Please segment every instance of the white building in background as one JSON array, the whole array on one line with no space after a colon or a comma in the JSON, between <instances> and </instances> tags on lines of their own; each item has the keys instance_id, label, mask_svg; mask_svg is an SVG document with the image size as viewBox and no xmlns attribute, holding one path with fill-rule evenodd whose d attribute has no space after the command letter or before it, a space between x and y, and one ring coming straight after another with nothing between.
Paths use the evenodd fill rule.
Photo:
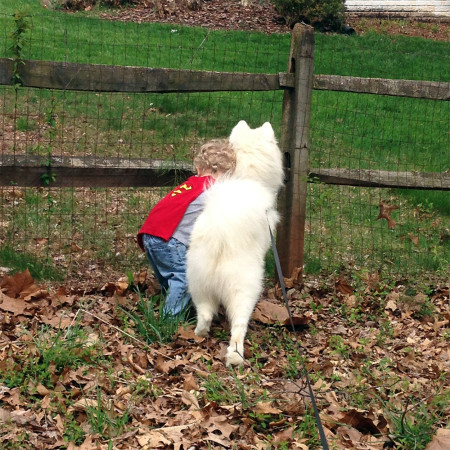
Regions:
<instances>
[{"instance_id":1,"label":"white building in background","mask_svg":"<svg viewBox=\"0 0 450 450\"><path fill-rule=\"evenodd\" d=\"M345 3L348 13L358 13L370 15L381 14L406 15L413 15L417 17L424 16L428 17L432 16L439 17L450 17L450 0L346 0Z\"/></svg>"}]
</instances>

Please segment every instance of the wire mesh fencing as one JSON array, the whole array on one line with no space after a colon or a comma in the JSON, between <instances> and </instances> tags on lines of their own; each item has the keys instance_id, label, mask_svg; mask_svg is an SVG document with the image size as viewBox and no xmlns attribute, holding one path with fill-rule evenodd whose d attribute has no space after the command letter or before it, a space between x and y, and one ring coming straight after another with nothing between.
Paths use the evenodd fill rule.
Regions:
<instances>
[{"instance_id":1,"label":"wire mesh fencing","mask_svg":"<svg viewBox=\"0 0 450 450\"><path fill-rule=\"evenodd\" d=\"M265 91L224 89L211 92L109 92L73 89L74 78L65 76L53 81L68 86L65 90L0 84L1 162L13 161L25 167L36 157L49 161L56 157L95 161L107 159L128 168L136 160L190 163L197 147L210 138L226 137L237 122L244 118L252 127L270 121L280 138L283 104L283 89ZM150 209L178 180L161 187L56 187L51 168L42 172L40 187L8 185L1 187L0 240L4 250L3 265L7 266L9 258L23 258L45 277L86 278L104 278L110 274L132 272L147 265L134 237ZM186 71L271 74L286 72L289 61L290 35L216 31L163 24L124 23L60 14L50 24L46 16L28 17L28 27L23 33L23 47L17 55L11 49L11 32L18 28L12 17L0 15L0 58L12 58L19 63L31 60L80 65L84 79L95 84L103 66L178 69ZM421 273L447 273L449 257L449 198L444 184L437 190L395 189L327 184L311 178L308 189L305 254L305 272L314 274L346 269L388 273L397 276ZM447 174L450 164L449 101L320 90L314 90L312 95L310 165L312 170L319 168L383 171L406 174L425 173ZM315 34L314 74L391 79L424 80L448 83L450 72L448 44L401 38L397 40L376 35L346 36ZM30 176L24 168L22 177Z\"/></svg>"},{"instance_id":2,"label":"wire mesh fencing","mask_svg":"<svg viewBox=\"0 0 450 450\"><path fill-rule=\"evenodd\" d=\"M306 264L309 271L353 269L394 275L397 279L417 274L438 273L447 279L449 267L449 228L450 200L447 174L450 166L449 111L448 93L450 76L449 43L395 38L373 34L356 42L350 37L330 39L320 35L316 36L315 73L376 79L418 80L438 82L445 99L439 100L346 92L314 91L312 104L311 145L311 167L347 168L356 171L370 171L375 185L384 173L393 179L401 177L412 187L414 177L419 174L428 174L436 178L436 190L341 186L310 183L308 193L308 214L306 248Z\"/></svg>"},{"instance_id":3,"label":"wire mesh fencing","mask_svg":"<svg viewBox=\"0 0 450 450\"><path fill-rule=\"evenodd\" d=\"M105 158L116 159L126 167L135 160L163 160L174 164L192 161L193 155L202 143L212 138L226 137L239 119L245 118L256 126L265 121L271 121L276 129L281 119L282 91L252 92L172 92L166 93L102 92L65 89L44 89L4 85L0 87L1 145L2 161L18 161L25 166L36 156L50 159L56 157L77 158L82 161ZM20 254L37 270L60 277L104 277L107 272L131 272L147 264L135 242L136 233L151 208L172 186L147 188L99 188L81 187L55 188L51 170L42 174L42 188L3 186L1 190L0 240L9 253ZM56 61L66 63L192 70L214 72L249 73L279 72L285 70L290 36L280 38L264 36L264 42L259 42L259 37L244 33L235 34L154 24L127 24L63 15L50 25L44 17L30 17L19 60ZM2 56L15 57L10 51L11 33L15 27L13 19L5 16L0 18L5 25L1 39ZM90 79L90 66L79 66L88 72L84 77ZM73 80L63 79L68 86Z\"/></svg>"}]
</instances>

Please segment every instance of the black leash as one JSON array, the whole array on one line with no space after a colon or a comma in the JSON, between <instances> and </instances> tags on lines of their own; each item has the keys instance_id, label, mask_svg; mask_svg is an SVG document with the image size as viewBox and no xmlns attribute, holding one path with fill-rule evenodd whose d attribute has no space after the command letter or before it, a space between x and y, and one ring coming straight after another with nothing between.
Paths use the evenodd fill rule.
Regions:
<instances>
[{"instance_id":1,"label":"black leash","mask_svg":"<svg viewBox=\"0 0 450 450\"><path fill-rule=\"evenodd\" d=\"M278 254L276 247L275 240L269 223L269 228L272 245L272 248L274 256L277 271L280 282L281 287L285 304L289 317L291 327L293 332L295 331L295 327L290 309L287 297L285 285L280 262Z\"/></svg>"},{"instance_id":2,"label":"black leash","mask_svg":"<svg viewBox=\"0 0 450 450\"><path fill-rule=\"evenodd\" d=\"M304 372L306 381L308 388L309 393L315 416L315 418L323 450L329 450L329 448L323 428L320 417L315 398L311 384L309 378L307 369L304 362L302 362ZM295 328L287 297L285 285L280 262L278 254L276 247L275 240L269 223L269 228L275 262L280 283L287 311L289 316L290 322L292 328L292 332L294 332Z\"/></svg>"}]
</instances>

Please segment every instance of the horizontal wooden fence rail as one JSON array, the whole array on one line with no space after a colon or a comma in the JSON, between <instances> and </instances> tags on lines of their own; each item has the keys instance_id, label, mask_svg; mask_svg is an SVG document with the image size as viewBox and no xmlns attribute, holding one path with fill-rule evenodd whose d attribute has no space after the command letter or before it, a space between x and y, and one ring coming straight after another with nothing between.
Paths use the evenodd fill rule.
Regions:
<instances>
[{"instance_id":1,"label":"horizontal wooden fence rail","mask_svg":"<svg viewBox=\"0 0 450 450\"><path fill-rule=\"evenodd\" d=\"M313 76L313 90L323 90L347 92L416 98L435 100L450 100L450 82L443 82L412 80L368 78L334 75L322 75L318 74ZM294 88L294 78L293 74L287 73L280 73L280 86L287 88Z\"/></svg>"},{"instance_id":2,"label":"horizontal wooden fence rail","mask_svg":"<svg viewBox=\"0 0 450 450\"><path fill-rule=\"evenodd\" d=\"M442 82L424 81L391 79L369 78L329 75L315 75L313 81L313 89L320 90L327 90L347 92L395 96L436 100L450 100L450 82Z\"/></svg>"},{"instance_id":3,"label":"horizontal wooden fence rail","mask_svg":"<svg viewBox=\"0 0 450 450\"><path fill-rule=\"evenodd\" d=\"M23 87L86 91L147 93L237 91L265 91L295 88L295 73L266 74L213 72L141 67L98 65L33 60L27 60L17 66ZM0 163L0 186L42 186L48 183L55 187L144 187L172 185L177 176L183 176L192 173L191 164L139 159L87 157L43 157L28 155L4 155ZM328 75L313 75L313 89L409 97L437 100L450 100L450 82L442 82L378 79ZM338 185L450 190L449 173L428 173L375 171L332 168L310 169L309 180ZM0 85L12 85L14 60L10 58L0 58Z\"/></svg>"},{"instance_id":4,"label":"horizontal wooden fence rail","mask_svg":"<svg viewBox=\"0 0 450 450\"><path fill-rule=\"evenodd\" d=\"M282 89L279 83L279 74L234 73L170 69L127 66L115 66L46 61L28 60L19 65L18 70L23 87L104 92L123 92L146 93L236 91L265 91ZM0 84L7 85L12 84L14 61L8 58L0 58Z\"/></svg>"},{"instance_id":5,"label":"horizontal wooden fence rail","mask_svg":"<svg viewBox=\"0 0 450 450\"><path fill-rule=\"evenodd\" d=\"M97 157L93 156L85 157L49 157L30 155L4 155L0 161L0 186L39 187L47 186L54 187L153 187L174 186L174 180L182 180L193 174L193 165L189 163L146 159L132 159L112 157Z\"/></svg>"},{"instance_id":6,"label":"horizontal wooden fence rail","mask_svg":"<svg viewBox=\"0 0 450 450\"><path fill-rule=\"evenodd\" d=\"M294 73L269 74L218 72L123 66L114 66L31 60L27 60L17 67L23 86L37 88L107 92L133 92L137 93L152 92L158 93L181 92L248 91L267 91L294 88ZM366 78L331 75L313 75L313 88L317 90L326 90L419 98L437 100L450 100L450 82L444 82ZM11 58L0 58L0 85L12 85L14 62Z\"/></svg>"},{"instance_id":7,"label":"horizontal wooden fence rail","mask_svg":"<svg viewBox=\"0 0 450 450\"><path fill-rule=\"evenodd\" d=\"M393 188L413 189L444 190L450 190L450 173L446 172L433 172L429 173L411 172L397 172L374 170L355 169L335 168L331 169L323 168L313 169L309 170L309 181L316 181L328 184L337 185L344 185L364 187Z\"/></svg>"},{"instance_id":8,"label":"horizontal wooden fence rail","mask_svg":"<svg viewBox=\"0 0 450 450\"><path fill-rule=\"evenodd\" d=\"M47 185L54 187L153 187L173 186L174 180L186 178L194 173L192 163L181 161L154 160L139 158L134 159L111 157L97 157L93 156L83 157L48 157L33 155L4 155L0 160L0 186L41 187ZM356 169L335 169L318 168L309 170L309 181L337 185L345 185L365 187L400 188L450 190L450 173L445 172L439 173L396 172Z\"/></svg>"}]
</instances>

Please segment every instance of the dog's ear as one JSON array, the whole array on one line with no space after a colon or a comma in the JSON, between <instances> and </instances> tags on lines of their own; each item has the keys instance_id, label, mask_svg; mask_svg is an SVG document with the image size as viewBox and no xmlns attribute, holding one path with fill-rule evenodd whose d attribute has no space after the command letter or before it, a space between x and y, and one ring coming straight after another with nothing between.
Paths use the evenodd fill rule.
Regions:
<instances>
[{"instance_id":1,"label":"dog's ear","mask_svg":"<svg viewBox=\"0 0 450 450\"><path fill-rule=\"evenodd\" d=\"M265 122L261 127L265 137L268 138L273 138L274 136L274 132L272 127L270 123L269 122Z\"/></svg>"},{"instance_id":2,"label":"dog's ear","mask_svg":"<svg viewBox=\"0 0 450 450\"><path fill-rule=\"evenodd\" d=\"M248 129L249 127L246 121L244 120L240 120L236 126L235 125L234 130L237 129L244 128Z\"/></svg>"},{"instance_id":3,"label":"dog's ear","mask_svg":"<svg viewBox=\"0 0 450 450\"><path fill-rule=\"evenodd\" d=\"M250 130L250 128L245 120L242 120L237 123L232 130L229 138L231 143L235 140L238 140L240 136L241 136Z\"/></svg>"}]
</instances>

